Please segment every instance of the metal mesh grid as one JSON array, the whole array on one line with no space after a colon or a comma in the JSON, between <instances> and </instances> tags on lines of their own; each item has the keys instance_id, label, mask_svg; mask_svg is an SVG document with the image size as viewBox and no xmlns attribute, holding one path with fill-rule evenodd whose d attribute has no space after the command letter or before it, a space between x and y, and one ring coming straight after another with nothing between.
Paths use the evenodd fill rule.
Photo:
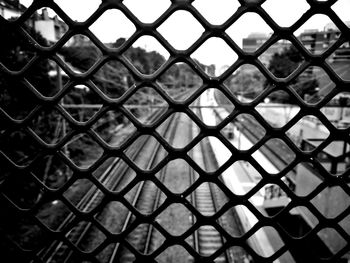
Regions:
<instances>
[{"instance_id":1,"label":"metal mesh grid","mask_svg":"<svg viewBox=\"0 0 350 263\"><path fill-rule=\"evenodd\" d=\"M22 79L29 91L37 98L38 104L30 114L20 121L14 119L1 109L1 115L9 124L6 130L1 133L1 140L5 140L11 132L20 129L26 129L41 150L27 166L21 166L13 162L4 152L0 150L1 158L15 170L22 171L30 171L32 163L46 155L57 154L75 173L70 181L61 189L53 191L40 182L41 188L53 199L61 199L80 219L96 222L92 212L84 214L64 199L62 195L73 183L76 178L87 176L91 173L110 156L119 157L140 174L156 173L170 161L179 158L186 160L200 175L203 181L210 181L218 185L231 200L216 215L206 218L197 211L183 199L199 185L200 181L188 188L181 196L171 193L161 183L159 186L170 202L182 203L197 216L198 224L211 224L226 238L226 244L213 256L218 255L233 245L241 245L252 255L256 262L272 262L300 241L288 235L276 221L280 215L265 217L247 200L267 184L277 184L292 200L282 211L288 211L297 206L306 206L319 222L303 239L307 240L308 236L325 228L333 228L348 242L349 236L338 223L350 213L349 207L333 219L325 218L309 201L329 186L338 186L350 196L348 172L338 176L334 176L325 171L315 157L319 153L330 143L340 138L349 143L349 129L336 129L320 111L336 94L347 91L350 81L343 81L324 60L344 43L350 40L350 30L330 7L337 1L335 0L324 1L306 0L310 7L291 27L281 28L260 5L266 1L249 1L239 0L241 5L233 15L222 25L212 26L189 1L173 0L170 7L154 22L150 24L142 23L121 1L107 0L103 1L97 10L84 22L75 22L53 1L43 1L37 0L16 20L10 22L0 17L0 22L14 30L21 32L22 36L31 42L35 50L34 57L20 71L11 71L1 64L1 73ZM310 54L293 33L314 14L326 14L341 31L341 35L334 45L320 55ZM238 46L224 31L247 12L255 12L274 30L272 36L254 53L245 53ZM178 10L189 11L205 30L198 40L185 51L176 51L156 29ZM135 25L136 31L126 42L116 49L107 48L88 28L108 9L118 9ZM153 36L170 53L170 58L157 71L150 75L143 75L129 62L123 54L138 38L145 35ZM266 89L251 103L243 103L233 96L223 83L237 68L246 63L254 64L273 85ZM190 56L199 47L211 37L221 38L238 56L237 61L218 77L208 76ZM176 62L186 62L203 81L203 85L183 102L174 101L155 81ZM48 7L55 11L68 26L68 31L51 47L40 46L22 27L35 11L43 7ZM279 39L289 40L303 56L305 60L298 69L285 79L279 79L269 72L257 58ZM91 76L112 58L119 61L129 70L137 83L118 99L113 100L106 97L91 81ZM23 75L41 58L49 58L54 61L68 74L70 79L58 93L52 98L45 97L26 81ZM310 66L320 66L337 86L316 105L311 105L302 100L296 92L288 85ZM294 98L300 108L299 113L282 128L272 128L254 108L270 94L279 89L285 90ZM57 54L67 41L76 34L86 35L103 54L87 72L80 74L73 71ZM215 127L206 126L189 107L205 90L214 87L220 91L234 104L234 109L227 118ZM67 113L60 103L63 97L77 84L85 84L92 88L103 102L103 106L92 119L83 124L78 122ZM265 136L250 149L246 151L238 151L219 131L242 113L248 113L255 117L266 132ZM124 104L137 90L146 85L154 88L169 105L160 118L150 125L145 125L135 118L126 108ZM175 112L185 112L200 129L199 135L183 149L175 150L154 130ZM102 140L91 127L109 110L119 111L131 121L137 130L121 147L111 147ZM285 133L305 115L315 115L331 133L313 152L302 152ZM56 144L50 145L39 138L28 124L37 112L42 111L46 107L55 108L72 127L73 131L69 133ZM215 172L207 174L186 153L208 135L219 139L232 153L231 158ZM138 137L145 134L153 135L170 154L149 172L144 171L132 162L124 152ZM253 189L243 196L234 195L218 178L236 160L247 160L264 177ZM276 175L268 174L251 155L272 138L280 138L297 156L288 166ZM87 170L76 167L63 153L63 146L79 133L88 133L104 151L102 156ZM322 182L308 195L304 197L298 196L280 180L300 162L310 162L321 171ZM216 221L226 210L238 204L245 205L258 218L258 223L249 231L240 238L231 237ZM260 256L245 243L247 239L263 226L273 226L285 239L285 245L267 259ZM40 201L28 210L20 210L24 217L32 217L35 222L55 239L65 240L73 250L79 251L64 238L64 233L55 233L33 216L36 210L41 205ZM196 253L184 241L184 235L177 237L172 236L163 230L167 240L167 246L178 244L189 250L192 255ZM137 215L138 220L156 225L158 229L163 228L154 221L154 216L143 216L131 206L127 207ZM97 180L90 178L109 199L120 199L119 195L108 190ZM105 231L107 238L104 244L123 240L126 234L113 235ZM330 262L337 262L349 249L349 242L333 256ZM41 261L36 256L36 251L21 251L29 257ZM93 259L94 253L90 255L81 253L81 257ZM192 233L197 226L193 226L186 233ZM133 250L140 258L142 254Z\"/></svg>"}]
</instances>

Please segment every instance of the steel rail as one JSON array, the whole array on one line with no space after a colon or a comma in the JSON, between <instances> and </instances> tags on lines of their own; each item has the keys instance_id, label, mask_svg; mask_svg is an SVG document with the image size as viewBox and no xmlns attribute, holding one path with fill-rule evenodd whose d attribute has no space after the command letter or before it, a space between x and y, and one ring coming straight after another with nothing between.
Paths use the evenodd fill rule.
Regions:
<instances>
[{"instance_id":1,"label":"steel rail","mask_svg":"<svg viewBox=\"0 0 350 263\"><path fill-rule=\"evenodd\" d=\"M120 163L120 159L116 157L113 161L103 173L99 179L103 185L109 186L114 189L121 183L124 174L126 174L128 170L128 166L123 166L121 171L118 171L119 176L115 177L109 175L115 173L119 167ZM82 198L77 205L77 208L83 211L88 211L96 202L102 199L101 193L95 185L88 190L88 191ZM49 257L45 262L51 262L56 253L58 253L59 249L65 245L63 241L56 240L46 249L39 252L41 258ZM127 149L127 151L130 155L130 158L133 159L137 157L140 151L144 146L147 142L147 138L145 137L139 143L137 147ZM75 218L75 214L72 211L60 225L57 230L61 231ZM84 228L84 230L79 230L76 235L79 235L78 242L79 243L89 228L90 228L92 224L90 221ZM156 118L164 112L159 110L152 118ZM65 262L68 260L71 255L72 251L70 251ZM67 232L66 236L70 235L72 230Z\"/></svg>"},{"instance_id":2,"label":"steel rail","mask_svg":"<svg viewBox=\"0 0 350 263\"><path fill-rule=\"evenodd\" d=\"M139 185L133 199L132 204L133 207L137 207L137 203L139 202L143 192L145 184L145 181L142 181ZM120 243L116 243L116 244L113 249L113 251L110 258L108 262L113 263L117 258L121 258L122 250L122 246L121 248ZM156 149L153 152L147 167L146 169L150 169L156 160L160 151L160 144L158 144ZM124 232L130 224L132 220L133 212L129 211L124 221L124 223L122 227L121 232ZM170 126L173 122L175 116L173 114L168 121L168 122L165 128L165 133L167 133L171 131ZM153 205L153 207L156 205L155 202L160 201L156 199ZM157 188L157 192L161 190ZM151 240L148 241L151 242Z\"/></svg>"}]
</instances>

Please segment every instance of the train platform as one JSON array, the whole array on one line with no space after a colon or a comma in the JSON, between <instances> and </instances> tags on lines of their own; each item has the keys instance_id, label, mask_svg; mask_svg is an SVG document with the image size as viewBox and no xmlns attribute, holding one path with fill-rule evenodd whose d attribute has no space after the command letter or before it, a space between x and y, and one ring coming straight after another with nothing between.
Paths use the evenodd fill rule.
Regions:
<instances>
[{"instance_id":1,"label":"train platform","mask_svg":"<svg viewBox=\"0 0 350 263\"><path fill-rule=\"evenodd\" d=\"M244 195L257 184L261 177L259 173L247 162L236 163L222 173L222 177L228 188L236 195ZM257 231L249 241L257 253L264 257L268 257L274 254L280 248L285 244L276 232L269 228L264 228L264 231ZM216 114L226 114L224 109L219 108L215 108L217 105L211 90L208 90L205 94L205 96L201 96L201 105L210 106L201 108L202 117L207 125L213 126L217 126L217 119ZM208 137L219 166L223 165L227 159L231 157L231 153L216 137ZM237 206L236 210L245 231L250 229L259 221L246 206ZM240 145L244 149L249 149L253 144L235 128L233 131L234 134L231 143L235 145ZM265 201L264 194L265 190L261 189L258 194L254 195L250 200L255 207L265 216L268 216L263 206ZM254 153L254 158L265 168L272 173L277 173L278 170L259 150ZM279 263L290 262L294 262L292 256L287 252L274 262Z\"/></svg>"}]
</instances>

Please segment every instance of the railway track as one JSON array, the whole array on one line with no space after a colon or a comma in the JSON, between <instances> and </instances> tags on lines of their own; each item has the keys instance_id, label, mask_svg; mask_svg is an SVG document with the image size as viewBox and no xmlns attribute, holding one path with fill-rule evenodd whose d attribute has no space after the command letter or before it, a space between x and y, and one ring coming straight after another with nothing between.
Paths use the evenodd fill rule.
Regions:
<instances>
[{"instance_id":1,"label":"railway track","mask_svg":"<svg viewBox=\"0 0 350 263\"><path fill-rule=\"evenodd\" d=\"M72 211L59 226L56 231L63 231L66 229L71 229L64 234L66 238L71 243L78 246L93 226L91 222L80 221ZM125 176L130 172L130 168L117 158L112 161L110 166L98 178L101 183L108 189L117 190L118 188L128 176ZM67 241L63 242L63 241L56 240L47 247L41 250L37 255L45 262L69 262L70 258L72 257L73 251L69 245L67 245ZM91 211L94 208L100 203L101 203L104 197L103 193L94 185L83 196L76 206L80 211L85 212ZM147 138L143 137L139 142L137 146L131 148L126 151L129 158L134 160L138 157L140 150L144 148L148 142ZM162 111L160 111L152 117L155 118L162 114ZM116 174L119 176L112 176Z\"/></svg>"},{"instance_id":2,"label":"railway track","mask_svg":"<svg viewBox=\"0 0 350 263\"><path fill-rule=\"evenodd\" d=\"M161 193L160 189L156 187L148 181L142 181L138 187L137 192L133 198L132 204L137 210L143 214L149 214L156 210L160 203ZM153 233L154 229L152 224L142 224L129 234L127 238L127 241L142 254L148 254L153 251L152 242ZM135 255L125 248L119 243L117 243L114 248L111 256L108 262L110 263L119 262L134 262L135 258ZM170 142L174 139L176 128L177 118L173 115L167 120L167 124L165 128L165 134ZM125 220L121 231L124 231L134 222L135 218L129 210ZM157 159L160 151L160 144L159 147L155 149L148 165L150 168ZM162 169L158 180L163 183L166 173L166 169Z\"/></svg>"},{"instance_id":3,"label":"railway track","mask_svg":"<svg viewBox=\"0 0 350 263\"><path fill-rule=\"evenodd\" d=\"M147 224L140 222L135 223L136 217L128 210L124 208L124 212L117 216L122 219L120 225L113 227L118 230L113 232L121 233L128 231L126 242L116 242L111 250L109 258L106 262L112 263L119 262L133 262L138 256L149 254L155 250L153 240L155 230L152 224ZM66 241L55 241L41 251L38 255L44 262L74 262L73 258L75 255L73 246L82 249L82 245L95 226L90 222L82 221L71 212L57 230L62 232L66 231L65 237ZM146 215L151 213L159 207L162 193L151 181L140 181L125 197L133 207L134 207L141 213ZM207 258L217 251L225 242L220 233L215 230L215 228L209 225L203 225L193 234L193 245L196 250L202 257ZM191 194L191 200L195 207L205 216L213 215L218 209L218 195L215 187L208 183L204 182ZM115 159L105 172L98 179L108 189L116 191L123 189L123 185L127 184L124 178L130 178L131 169L118 159ZM146 150L152 148L152 155L148 154L147 166L142 169L148 170L152 168L157 161L164 157L167 152L158 144L155 146L149 145L148 140L144 137L137 146L127 150L128 157L134 161L140 156L140 149ZM103 193L95 186L90 188L77 205L78 209L83 212L88 212L95 208L103 201L104 197ZM167 141L171 143L176 132L177 118L174 113L166 122L162 130L163 137L167 137ZM238 257L243 258L239 253L235 255L229 250L216 258L215 262L244 262L236 260ZM202 161L205 166L211 165L209 160L213 158L202 153L208 151L201 141L201 153L196 155L202 155ZM199 177L190 166L189 176L191 184ZM166 175L166 167L160 171L159 179L162 183ZM95 217L105 216L102 209ZM219 223L224 225L223 219L219 219ZM195 218L192 214L192 222L195 222ZM72 244L67 244L67 240Z\"/></svg>"},{"instance_id":4,"label":"railway track","mask_svg":"<svg viewBox=\"0 0 350 263\"><path fill-rule=\"evenodd\" d=\"M218 186L212 183L204 182L191 194L191 199L192 203L203 216L212 216L219 210L220 206L228 201L226 197L220 193ZM208 225L204 225L194 232L192 237L194 249L202 256L208 258L225 244L225 238L212 226ZM201 164L205 171L213 170L217 168L217 164L214 160L213 153L209 141L205 139L200 142L199 152L195 153L190 152L190 157L196 159L196 162ZM243 249L237 247L224 250L226 251L214 259L215 262L226 262L245 263L248 257ZM229 230L229 233L238 236L242 235L244 232L239 223L235 223L233 227L229 226L228 222L240 222L238 217L235 213L233 208L229 213L219 217L218 222L224 229ZM192 167L190 167L190 183L193 184L199 177ZM190 136L192 137L193 132L191 128ZM195 218L193 215L192 222L195 222ZM199 110L199 116L202 117Z\"/></svg>"}]
</instances>

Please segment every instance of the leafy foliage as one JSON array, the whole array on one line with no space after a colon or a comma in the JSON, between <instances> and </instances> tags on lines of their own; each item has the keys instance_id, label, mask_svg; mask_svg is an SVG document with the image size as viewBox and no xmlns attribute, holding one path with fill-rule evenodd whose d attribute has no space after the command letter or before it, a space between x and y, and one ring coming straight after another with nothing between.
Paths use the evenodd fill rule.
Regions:
<instances>
[{"instance_id":1,"label":"leafy foliage","mask_svg":"<svg viewBox=\"0 0 350 263\"><path fill-rule=\"evenodd\" d=\"M243 96L247 98L254 98L259 94L260 94L264 87L263 88L264 76L258 71L240 71L234 76L229 79L226 83L229 88L233 94Z\"/></svg>"},{"instance_id":2,"label":"leafy foliage","mask_svg":"<svg viewBox=\"0 0 350 263\"><path fill-rule=\"evenodd\" d=\"M274 74L277 78L284 78L288 76L295 71L302 62L303 58L297 49L292 45L288 48L284 49L284 51L280 53L275 53L272 57L268 68L270 72ZM316 77L312 72L305 72L302 74L291 83L293 89L297 92L299 96L303 98L309 96L316 96L318 84ZM272 101L284 103L293 103L293 101L287 93L280 91L274 93L271 97ZM272 84L267 80L265 83L265 88Z\"/></svg>"}]
</instances>

